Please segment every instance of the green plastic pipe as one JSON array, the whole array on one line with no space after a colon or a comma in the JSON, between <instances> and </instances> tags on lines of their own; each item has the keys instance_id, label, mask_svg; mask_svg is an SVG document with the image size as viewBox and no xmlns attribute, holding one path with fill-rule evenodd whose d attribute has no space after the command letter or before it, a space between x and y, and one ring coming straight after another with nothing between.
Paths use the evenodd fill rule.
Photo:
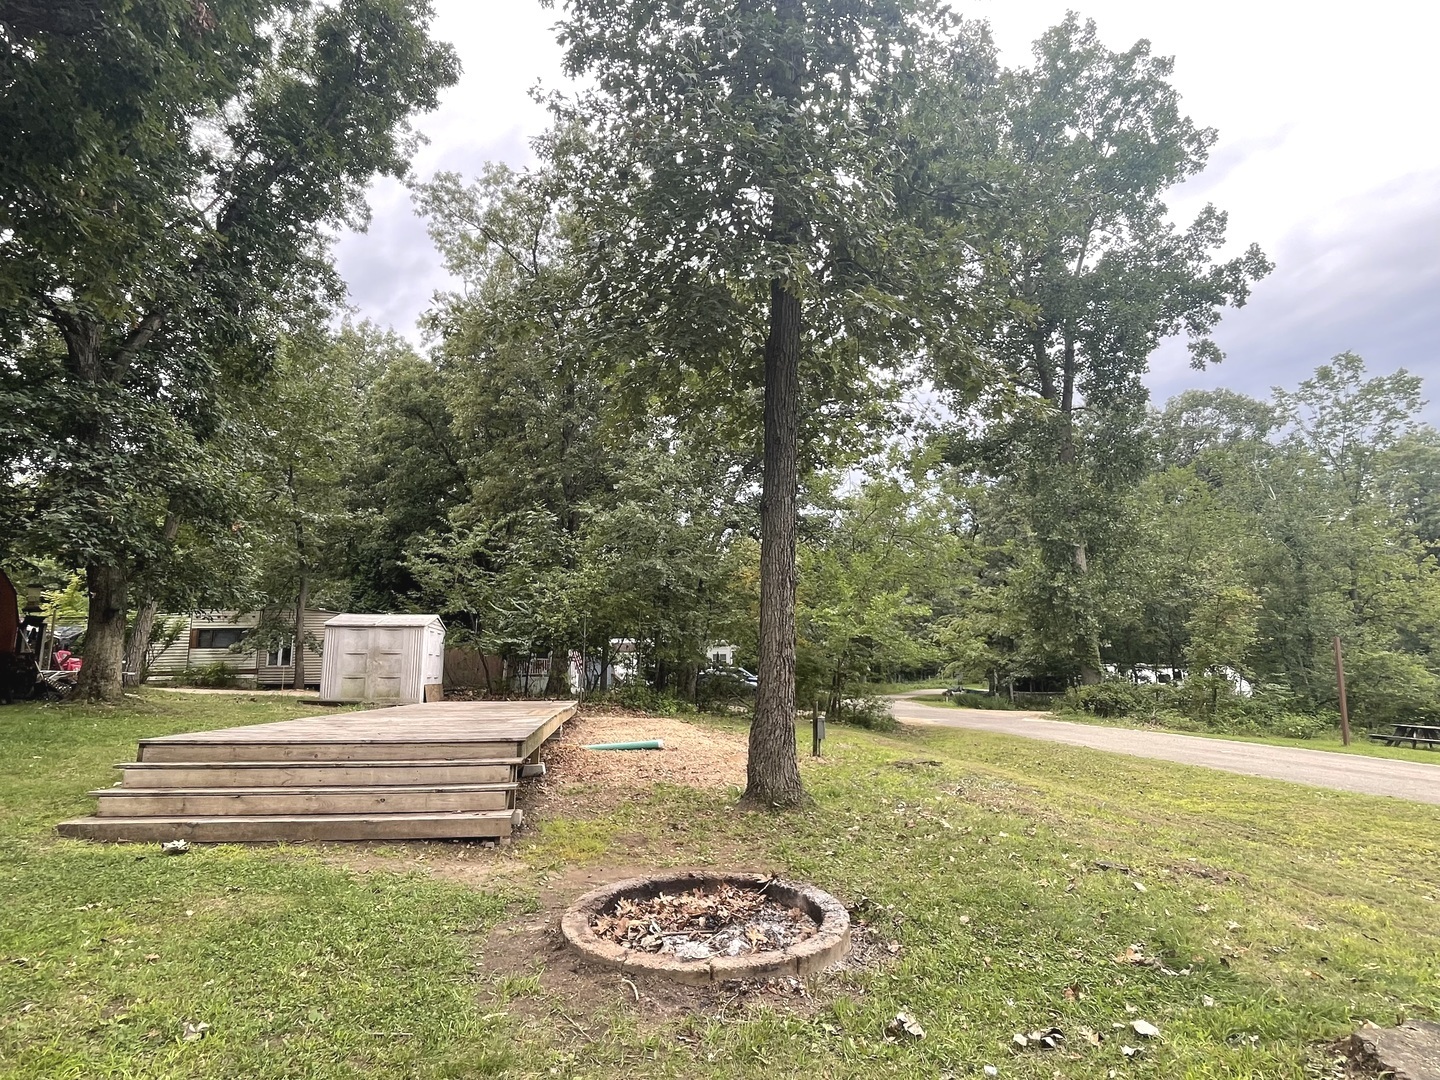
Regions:
<instances>
[{"instance_id":1,"label":"green plastic pipe","mask_svg":"<svg viewBox=\"0 0 1440 1080\"><path fill-rule=\"evenodd\" d=\"M588 750L664 750L663 740L652 740L593 744L582 746Z\"/></svg>"}]
</instances>

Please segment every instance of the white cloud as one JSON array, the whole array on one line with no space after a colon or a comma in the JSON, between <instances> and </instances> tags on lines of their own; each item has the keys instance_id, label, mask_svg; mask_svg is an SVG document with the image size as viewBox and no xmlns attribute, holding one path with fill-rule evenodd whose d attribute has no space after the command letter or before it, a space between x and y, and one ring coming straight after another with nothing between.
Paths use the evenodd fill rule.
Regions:
<instances>
[{"instance_id":1,"label":"white cloud","mask_svg":"<svg viewBox=\"0 0 1440 1080\"><path fill-rule=\"evenodd\" d=\"M1232 358L1211 374L1196 376L1184 366L1183 352L1166 347L1157 357L1151 385L1161 397L1189 385L1229 385L1262 391L1274 382L1292 383L1337 351L1354 347L1379 371L1404 365L1421 374L1440 375L1440 316L1430 314L1437 281L1429 246L1440 235L1436 179L1440 177L1440 139L1434 138L1434 103L1440 99L1440 68L1430 55L1440 34L1440 5L1404 0L1373 0L1361 7L1337 9L1291 0L1212 0L1204 5L1094 0L1083 7L1113 49L1147 37L1157 53L1176 56L1175 81L1189 115L1221 132L1209 171L1172 193L1173 213L1183 221L1210 200L1229 212L1233 250L1258 241L1279 265L1273 278L1258 287L1248 308L1226 317L1219 336ZM435 34L455 44L465 67L463 79L419 125L432 141L415 156L414 171L422 179L443 168L471 175L489 158L523 165L529 158L527 141L544 129L547 114L527 93L537 82L553 89L561 84L560 51L549 28L559 15L531 0L438 0ZM372 232L341 240L338 261L360 312L407 333L445 275L402 188L386 183L374 188ZM1074 0L975 0L957 5L964 14L990 20L1005 63L1025 63L1033 37L1062 18Z\"/></svg>"}]
</instances>

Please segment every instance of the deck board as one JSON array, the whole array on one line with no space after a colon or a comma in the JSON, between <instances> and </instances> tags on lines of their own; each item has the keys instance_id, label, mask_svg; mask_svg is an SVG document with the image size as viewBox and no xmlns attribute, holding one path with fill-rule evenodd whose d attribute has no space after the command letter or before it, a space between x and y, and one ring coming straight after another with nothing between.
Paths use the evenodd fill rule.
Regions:
<instances>
[{"instance_id":1,"label":"deck board","mask_svg":"<svg viewBox=\"0 0 1440 1080\"><path fill-rule=\"evenodd\" d=\"M246 745L317 744L513 743L526 749L517 756L526 756L576 711L576 702L436 702L313 717L141 739L141 747L210 744Z\"/></svg>"}]
</instances>

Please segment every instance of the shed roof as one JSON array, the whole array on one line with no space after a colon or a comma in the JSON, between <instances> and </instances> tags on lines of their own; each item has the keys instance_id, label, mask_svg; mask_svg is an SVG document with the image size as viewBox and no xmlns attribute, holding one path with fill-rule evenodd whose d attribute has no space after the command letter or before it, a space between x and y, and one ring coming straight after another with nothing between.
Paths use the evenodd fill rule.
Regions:
<instances>
[{"instance_id":1,"label":"shed roof","mask_svg":"<svg viewBox=\"0 0 1440 1080\"><path fill-rule=\"evenodd\" d=\"M344 613L327 620L325 626L350 627L405 627L426 626L439 623L443 628L443 622L437 614L368 614Z\"/></svg>"}]
</instances>

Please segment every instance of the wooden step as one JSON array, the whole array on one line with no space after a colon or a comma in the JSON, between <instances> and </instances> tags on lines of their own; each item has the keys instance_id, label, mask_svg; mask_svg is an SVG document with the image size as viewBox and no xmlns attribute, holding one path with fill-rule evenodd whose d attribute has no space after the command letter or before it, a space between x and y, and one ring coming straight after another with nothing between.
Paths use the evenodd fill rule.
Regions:
<instances>
[{"instance_id":1,"label":"wooden step","mask_svg":"<svg viewBox=\"0 0 1440 1080\"><path fill-rule=\"evenodd\" d=\"M492 838L507 838L523 817L519 809L452 813L396 813L388 814L266 815L147 817L85 817L60 823L56 828L64 836L101 841L160 842L179 839L203 843Z\"/></svg>"},{"instance_id":2,"label":"wooden step","mask_svg":"<svg viewBox=\"0 0 1440 1080\"><path fill-rule=\"evenodd\" d=\"M521 758L484 760L403 760L376 762L337 762L331 761L279 763L264 761L196 762L151 762L123 763L115 766L123 770L123 787L148 789L361 787L394 786L441 786L514 783Z\"/></svg>"},{"instance_id":3,"label":"wooden step","mask_svg":"<svg viewBox=\"0 0 1440 1080\"><path fill-rule=\"evenodd\" d=\"M297 762L352 761L368 762L393 761L508 759L521 756L521 743L509 739L454 742L356 740L352 741L287 741L261 742L228 740L222 734L212 737L190 739L182 735L139 740L138 759L140 763L261 761L282 763Z\"/></svg>"},{"instance_id":4,"label":"wooden step","mask_svg":"<svg viewBox=\"0 0 1440 1080\"><path fill-rule=\"evenodd\" d=\"M513 809L516 783L483 785L347 787L183 788L146 788L118 787L91 792L98 800L98 817L162 817L248 815L438 813Z\"/></svg>"}]
</instances>

